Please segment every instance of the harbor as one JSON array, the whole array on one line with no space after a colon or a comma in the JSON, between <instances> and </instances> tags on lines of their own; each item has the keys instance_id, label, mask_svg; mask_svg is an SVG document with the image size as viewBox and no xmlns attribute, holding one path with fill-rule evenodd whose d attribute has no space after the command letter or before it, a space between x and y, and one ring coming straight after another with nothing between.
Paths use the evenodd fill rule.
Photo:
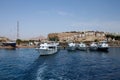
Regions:
<instances>
[{"instance_id":1,"label":"harbor","mask_svg":"<svg viewBox=\"0 0 120 80\"><path fill-rule=\"evenodd\" d=\"M83 42L66 42L52 41L48 41L49 39L48 37L48 40L25 40L18 40L15 42L7 41L2 44L1 43L0 52L0 79L3 80L52 80L80 80L78 79L85 80L110 80L108 79L119 80L120 78L119 74L120 69L119 66L120 68L119 62L120 64L120 56L119 51L120 53L120 47L116 46L114 47L112 43L112 42L103 41L93 42L92 41L88 43L81 41ZM113 41L114 43L115 46L115 41Z\"/></svg>"},{"instance_id":2,"label":"harbor","mask_svg":"<svg viewBox=\"0 0 120 80\"><path fill-rule=\"evenodd\" d=\"M56 41L56 37L57 39L58 40L58 37L54 36L52 36L47 39L29 40L20 40L12 41L6 38L8 40L1 39L0 52L0 75L1 73L0 78L2 80L52 80L77 80L81 79L82 80L110 80L108 79L118 80L120 79L119 75L120 67L119 62L120 64L120 56L119 51L120 53L120 47L118 46L119 42L114 40L115 41L104 41L108 39L104 38L103 37L103 41L99 41L94 42L92 41L88 42L84 41L80 41L67 42L67 40L70 41L72 40L68 39L68 37L66 41L60 42L62 41Z\"/></svg>"},{"instance_id":3,"label":"harbor","mask_svg":"<svg viewBox=\"0 0 120 80\"><path fill-rule=\"evenodd\" d=\"M119 10L120 4L120 0L50 0L0 0L0 80L120 80L120 8Z\"/></svg>"}]
</instances>

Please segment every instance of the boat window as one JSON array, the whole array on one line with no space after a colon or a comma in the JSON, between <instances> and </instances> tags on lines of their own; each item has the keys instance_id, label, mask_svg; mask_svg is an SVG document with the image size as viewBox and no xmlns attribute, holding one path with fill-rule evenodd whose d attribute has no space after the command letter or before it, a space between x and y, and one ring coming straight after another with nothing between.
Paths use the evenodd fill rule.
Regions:
<instances>
[{"instance_id":1,"label":"boat window","mask_svg":"<svg viewBox=\"0 0 120 80\"><path fill-rule=\"evenodd\" d=\"M40 46L43 48L44 48L44 46Z\"/></svg>"},{"instance_id":2,"label":"boat window","mask_svg":"<svg viewBox=\"0 0 120 80\"><path fill-rule=\"evenodd\" d=\"M54 49L56 48L53 46L48 47Z\"/></svg>"}]
</instances>

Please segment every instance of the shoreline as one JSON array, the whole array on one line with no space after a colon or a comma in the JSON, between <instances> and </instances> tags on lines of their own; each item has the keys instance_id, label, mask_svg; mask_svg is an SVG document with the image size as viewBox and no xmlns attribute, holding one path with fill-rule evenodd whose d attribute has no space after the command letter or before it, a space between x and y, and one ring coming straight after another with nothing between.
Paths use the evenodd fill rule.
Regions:
<instances>
[{"instance_id":1,"label":"shoreline","mask_svg":"<svg viewBox=\"0 0 120 80\"><path fill-rule=\"evenodd\" d=\"M37 46L23 46L19 45L19 47L17 44L16 48L35 48Z\"/></svg>"},{"instance_id":2,"label":"shoreline","mask_svg":"<svg viewBox=\"0 0 120 80\"><path fill-rule=\"evenodd\" d=\"M35 48L37 46L18 46L14 47L8 46L0 46L0 49L9 49L22 48Z\"/></svg>"},{"instance_id":3,"label":"shoreline","mask_svg":"<svg viewBox=\"0 0 120 80\"><path fill-rule=\"evenodd\" d=\"M18 45L20 46L17 45L16 47L6 46L0 46L0 49L11 49L24 48L36 48L36 46L24 46ZM116 46L112 45L112 47L110 44L109 48L120 48L120 46Z\"/></svg>"}]
</instances>

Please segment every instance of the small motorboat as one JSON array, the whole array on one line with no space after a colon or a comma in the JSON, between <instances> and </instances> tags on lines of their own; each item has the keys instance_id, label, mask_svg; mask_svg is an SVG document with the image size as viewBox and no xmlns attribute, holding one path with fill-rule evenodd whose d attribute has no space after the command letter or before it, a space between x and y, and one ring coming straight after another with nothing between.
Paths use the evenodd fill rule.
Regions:
<instances>
[{"instance_id":1,"label":"small motorboat","mask_svg":"<svg viewBox=\"0 0 120 80\"><path fill-rule=\"evenodd\" d=\"M93 42L92 42L89 47L89 50L94 51L95 51L99 48L98 47L97 43Z\"/></svg>"},{"instance_id":2,"label":"small motorboat","mask_svg":"<svg viewBox=\"0 0 120 80\"><path fill-rule=\"evenodd\" d=\"M82 43L78 44L78 49L82 51L86 51L87 49L87 45L85 43Z\"/></svg>"},{"instance_id":3,"label":"small motorboat","mask_svg":"<svg viewBox=\"0 0 120 80\"><path fill-rule=\"evenodd\" d=\"M69 51L73 51L76 50L76 44L74 43L69 43L67 47L68 52Z\"/></svg>"},{"instance_id":4,"label":"small motorboat","mask_svg":"<svg viewBox=\"0 0 120 80\"><path fill-rule=\"evenodd\" d=\"M107 51L109 47L109 44L108 46L107 41L100 41L98 45L98 50L101 51Z\"/></svg>"}]
</instances>

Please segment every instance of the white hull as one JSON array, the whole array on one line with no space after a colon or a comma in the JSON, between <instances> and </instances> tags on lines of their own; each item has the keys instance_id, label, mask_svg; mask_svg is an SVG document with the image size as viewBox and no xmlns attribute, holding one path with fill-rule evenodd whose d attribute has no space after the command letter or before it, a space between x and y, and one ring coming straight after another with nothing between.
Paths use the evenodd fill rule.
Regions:
<instances>
[{"instance_id":1,"label":"white hull","mask_svg":"<svg viewBox=\"0 0 120 80\"><path fill-rule=\"evenodd\" d=\"M86 51L87 49L87 47L78 47L78 49L82 51Z\"/></svg>"},{"instance_id":2,"label":"white hull","mask_svg":"<svg viewBox=\"0 0 120 80\"><path fill-rule=\"evenodd\" d=\"M98 50L98 47L90 47L89 49L92 51L94 51Z\"/></svg>"},{"instance_id":3,"label":"white hull","mask_svg":"<svg viewBox=\"0 0 120 80\"><path fill-rule=\"evenodd\" d=\"M57 53L57 50L55 49L51 50L39 49L39 51L41 56L44 55L49 55Z\"/></svg>"},{"instance_id":4,"label":"white hull","mask_svg":"<svg viewBox=\"0 0 120 80\"><path fill-rule=\"evenodd\" d=\"M90 45L89 50L94 51L96 51L98 49L98 45L94 42Z\"/></svg>"},{"instance_id":5,"label":"white hull","mask_svg":"<svg viewBox=\"0 0 120 80\"><path fill-rule=\"evenodd\" d=\"M42 43L44 44L39 44L41 45L37 48L36 48L40 53L40 55L49 55L57 53L58 50L57 45L58 44L53 43L47 44L49 43Z\"/></svg>"},{"instance_id":6,"label":"white hull","mask_svg":"<svg viewBox=\"0 0 120 80\"><path fill-rule=\"evenodd\" d=\"M76 50L76 44L74 43L69 43L67 47L68 52L69 51L73 51Z\"/></svg>"},{"instance_id":7,"label":"white hull","mask_svg":"<svg viewBox=\"0 0 120 80\"><path fill-rule=\"evenodd\" d=\"M72 47L68 46L67 49L68 51L72 51L76 50L76 47L74 46L70 46Z\"/></svg>"},{"instance_id":8,"label":"white hull","mask_svg":"<svg viewBox=\"0 0 120 80\"><path fill-rule=\"evenodd\" d=\"M78 49L82 51L86 51L87 49L87 48L86 44L82 43L81 43L79 44L78 45Z\"/></svg>"}]
</instances>

